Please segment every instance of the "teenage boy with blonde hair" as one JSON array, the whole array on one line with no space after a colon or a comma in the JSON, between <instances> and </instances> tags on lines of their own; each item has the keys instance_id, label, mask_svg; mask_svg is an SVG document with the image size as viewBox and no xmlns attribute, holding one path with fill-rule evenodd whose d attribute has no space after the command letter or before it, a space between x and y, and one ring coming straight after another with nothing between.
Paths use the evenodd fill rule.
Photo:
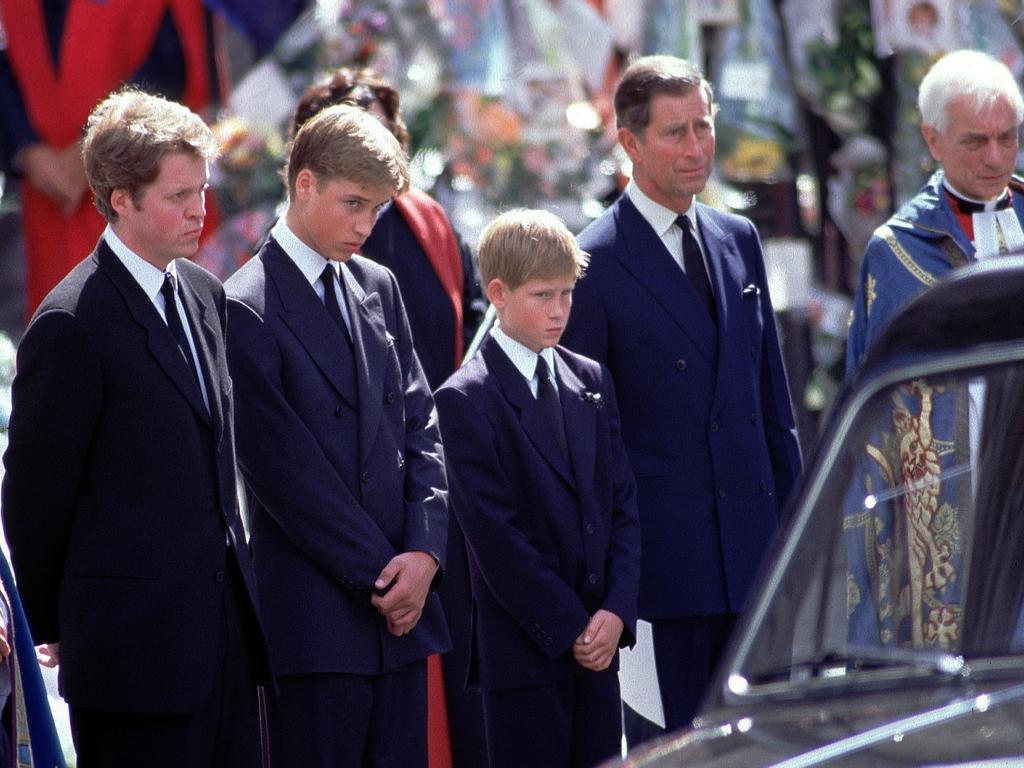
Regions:
<instances>
[{"instance_id":1,"label":"teenage boy with blonde hair","mask_svg":"<svg viewBox=\"0 0 1024 768\"><path fill-rule=\"evenodd\" d=\"M484 230L479 245L480 273L500 321L475 355L435 393L445 446L452 507L465 533L469 553L474 605L474 637L469 683L482 691L489 766L589 766L619 754L621 738L617 648L632 643L636 617L640 551L635 483L621 439L618 410L610 377L602 365L557 346L569 315L574 285L588 260L558 217L542 211L516 210L499 216Z\"/></svg>"},{"instance_id":2,"label":"teenage boy with blonde hair","mask_svg":"<svg viewBox=\"0 0 1024 768\"><path fill-rule=\"evenodd\" d=\"M280 691L273 710L275 766L427 766L426 657L449 648L448 633L434 588L444 559L448 524L444 468L432 396L414 350L406 313L392 272L357 254L383 205L408 187L408 165L400 144L376 118L357 107L337 106L325 109L302 126L292 143L287 168L289 208L257 255L228 280L229 361L236 394L239 462L249 489L253 549L271 657Z\"/></svg>"}]
</instances>

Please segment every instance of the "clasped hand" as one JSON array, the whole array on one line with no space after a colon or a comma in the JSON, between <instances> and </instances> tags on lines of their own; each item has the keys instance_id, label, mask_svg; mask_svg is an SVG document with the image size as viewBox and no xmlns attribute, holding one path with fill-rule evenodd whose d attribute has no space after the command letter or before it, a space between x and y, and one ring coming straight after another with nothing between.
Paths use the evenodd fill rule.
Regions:
<instances>
[{"instance_id":1,"label":"clasped hand","mask_svg":"<svg viewBox=\"0 0 1024 768\"><path fill-rule=\"evenodd\" d=\"M438 566L432 555L425 552L415 551L400 554L394 557L381 572L374 586L377 591L370 601L387 621L388 632L396 636L405 635L414 628L420 617Z\"/></svg>"},{"instance_id":2,"label":"clasped hand","mask_svg":"<svg viewBox=\"0 0 1024 768\"><path fill-rule=\"evenodd\" d=\"M573 651L577 663L588 670L601 671L607 669L614 657L623 629L623 622L616 614L601 608L592 616L583 632L574 642Z\"/></svg>"}]
</instances>

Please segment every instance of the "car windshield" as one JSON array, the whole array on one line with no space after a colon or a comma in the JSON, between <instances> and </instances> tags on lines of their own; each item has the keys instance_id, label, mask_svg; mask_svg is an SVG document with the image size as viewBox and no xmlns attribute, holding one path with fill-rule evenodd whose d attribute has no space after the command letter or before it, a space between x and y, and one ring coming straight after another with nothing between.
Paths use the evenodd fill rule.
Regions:
<instances>
[{"instance_id":1,"label":"car windshield","mask_svg":"<svg viewBox=\"0 0 1024 768\"><path fill-rule=\"evenodd\" d=\"M896 378L852 406L809 478L805 498L811 509L797 508L794 526L780 550L760 600L751 609L751 628L743 635L729 687L736 694L754 686L872 675L879 670L957 675L978 660L1024 670L1024 658L1010 659L1024 652L1024 364L1013 362L942 372Z\"/></svg>"}]
</instances>

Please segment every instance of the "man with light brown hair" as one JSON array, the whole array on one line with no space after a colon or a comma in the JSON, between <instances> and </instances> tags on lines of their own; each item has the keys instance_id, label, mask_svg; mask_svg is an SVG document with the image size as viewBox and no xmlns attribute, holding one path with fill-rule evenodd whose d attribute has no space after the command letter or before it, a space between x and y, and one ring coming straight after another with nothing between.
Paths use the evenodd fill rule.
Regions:
<instances>
[{"instance_id":1,"label":"man with light brown hair","mask_svg":"<svg viewBox=\"0 0 1024 768\"><path fill-rule=\"evenodd\" d=\"M447 491L433 400L412 344L408 321L395 278L388 270L356 254L372 228L381 207L409 186L408 164L400 144L376 118L359 108L342 105L326 108L303 125L293 140L287 165L289 208L257 255L227 281L230 322L229 360L237 398L239 461L249 490L253 547L271 656L280 689L272 718L276 766L427 766L426 658L450 646L436 587L446 551Z\"/></svg>"},{"instance_id":2,"label":"man with light brown hair","mask_svg":"<svg viewBox=\"0 0 1024 768\"><path fill-rule=\"evenodd\" d=\"M236 496L231 392L225 350L226 297L218 280L186 258L195 253L205 216L208 162L216 153L215 139L199 117L181 105L130 89L111 95L92 111L83 145L85 166L97 206L109 223L97 246L41 303L19 348L2 502L5 531L30 627L47 666L59 665L60 691L68 703L78 766L260 766L257 676L265 671L265 654L255 611L255 581Z\"/></svg>"}]
</instances>

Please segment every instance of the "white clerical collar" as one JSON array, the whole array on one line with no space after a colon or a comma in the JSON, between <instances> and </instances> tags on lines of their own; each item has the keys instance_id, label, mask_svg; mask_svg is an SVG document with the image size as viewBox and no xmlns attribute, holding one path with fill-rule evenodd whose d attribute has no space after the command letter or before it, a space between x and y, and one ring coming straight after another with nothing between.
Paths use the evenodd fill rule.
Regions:
<instances>
[{"instance_id":1,"label":"white clerical collar","mask_svg":"<svg viewBox=\"0 0 1024 768\"><path fill-rule=\"evenodd\" d=\"M1008 194L1006 189L1000 194L989 200L983 200L971 197L960 192L952 186L944 176L942 182L946 191L954 197L965 201L972 204L982 206L984 212L991 212L996 210L999 202Z\"/></svg>"},{"instance_id":2,"label":"white clerical collar","mask_svg":"<svg viewBox=\"0 0 1024 768\"><path fill-rule=\"evenodd\" d=\"M632 178L626 186L626 192L632 202L643 217L652 227L659 237L663 237L670 227L674 225L679 214L655 201L643 192ZM694 232L698 231L694 201L692 199L690 206L683 214L689 218Z\"/></svg>"}]
</instances>

